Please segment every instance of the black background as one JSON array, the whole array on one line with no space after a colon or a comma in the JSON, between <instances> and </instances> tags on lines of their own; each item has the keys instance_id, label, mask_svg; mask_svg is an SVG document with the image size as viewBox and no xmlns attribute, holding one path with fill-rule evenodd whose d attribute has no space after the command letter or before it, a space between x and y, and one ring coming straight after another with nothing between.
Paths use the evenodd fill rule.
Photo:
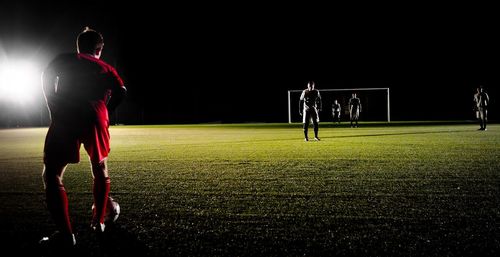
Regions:
<instances>
[{"instance_id":1,"label":"black background","mask_svg":"<svg viewBox=\"0 0 500 257\"><path fill-rule=\"evenodd\" d=\"M498 19L489 6L427 5L368 5L344 6L332 4L326 6L298 4L202 4L190 3L185 5L136 3L127 4L110 2L32 3L21 1L0 4L0 58L11 58L21 55L29 55L46 63L60 52L75 51L75 38L84 26L89 26L103 33L105 44L102 60L116 66L126 83L129 92L127 100L117 111L119 122L131 124L150 123L246 122L287 122L287 90L305 88L307 80L315 80L318 88L390 87L391 91L392 120L430 120L473 119L472 100L476 85L482 84L486 86L492 100L491 119L497 118L495 103L498 93L499 43L496 26Z\"/></svg>"}]
</instances>

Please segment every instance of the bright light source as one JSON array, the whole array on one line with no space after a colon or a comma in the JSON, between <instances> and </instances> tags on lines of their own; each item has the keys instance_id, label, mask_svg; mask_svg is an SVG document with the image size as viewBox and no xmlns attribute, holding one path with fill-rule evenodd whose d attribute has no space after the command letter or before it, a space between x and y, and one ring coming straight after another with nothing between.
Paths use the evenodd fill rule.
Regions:
<instances>
[{"instance_id":1,"label":"bright light source","mask_svg":"<svg viewBox=\"0 0 500 257\"><path fill-rule=\"evenodd\" d=\"M10 62L8 63L0 64L0 98L17 102L31 102L40 89L40 80L41 74L34 64L27 62Z\"/></svg>"}]
</instances>

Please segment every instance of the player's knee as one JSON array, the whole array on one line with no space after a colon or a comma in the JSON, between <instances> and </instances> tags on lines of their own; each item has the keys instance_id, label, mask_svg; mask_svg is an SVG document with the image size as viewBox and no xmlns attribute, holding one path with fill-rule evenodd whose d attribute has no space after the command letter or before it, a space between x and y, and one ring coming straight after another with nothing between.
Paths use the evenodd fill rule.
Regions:
<instances>
[{"instance_id":1,"label":"player's knee","mask_svg":"<svg viewBox=\"0 0 500 257\"><path fill-rule=\"evenodd\" d=\"M65 167L65 165L64 165L45 164L42 174L42 178L45 186L48 187L55 186L59 186L63 185L62 180L62 175L64 171Z\"/></svg>"},{"instance_id":2,"label":"player's knee","mask_svg":"<svg viewBox=\"0 0 500 257\"><path fill-rule=\"evenodd\" d=\"M43 181L46 189L47 188L51 188L58 187L63 185L62 181L62 177L60 175L56 175L52 173L48 173L44 171L42 175Z\"/></svg>"},{"instance_id":3,"label":"player's knee","mask_svg":"<svg viewBox=\"0 0 500 257\"><path fill-rule=\"evenodd\" d=\"M93 163L92 164L92 171L94 178L94 179L103 180L108 176L107 164L105 160L104 161Z\"/></svg>"}]
</instances>

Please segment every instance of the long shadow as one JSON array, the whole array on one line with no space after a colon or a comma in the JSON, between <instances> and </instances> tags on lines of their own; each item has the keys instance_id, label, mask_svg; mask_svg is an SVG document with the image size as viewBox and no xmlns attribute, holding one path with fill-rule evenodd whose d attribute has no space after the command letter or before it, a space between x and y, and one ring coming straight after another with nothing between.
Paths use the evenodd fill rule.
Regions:
<instances>
[{"instance_id":1,"label":"long shadow","mask_svg":"<svg viewBox=\"0 0 500 257\"><path fill-rule=\"evenodd\" d=\"M151 256L149 249L146 244L138 239L136 235L129 232L125 226L114 225L112 224L106 227L106 232L96 237L98 244L98 256Z\"/></svg>"},{"instance_id":2,"label":"long shadow","mask_svg":"<svg viewBox=\"0 0 500 257\"><path fill-rule=\"evenodd\" d=\"M370 134L349 135L346 135L325 137L322 138L345 138L366 137L387 136L405 135L409 135L430 134L450 133L465 132L470 132L473 130L455 130L451 131L447 130L442 130L444 131L431 131L411 132L390 133Z\"/></svg>"},{"instance_id":3,"label":"long shadow","mask_svg":"<svg viewBox=\"0 0 500 257\"><path fill-rule=\"evenodd\" d=\"M101 234L97 234L89 228L81 233L77 235L77 243L76 247L69 249L64 249L58 246L48 245L42 246L35 242L23 250L24 256L37 256L50 257L54 256L93 257L99 257L104 256L108 257L129 256L152 256L147 245L138 239L137 235L130 232L125 226L117 224L111 224L106 227L106 232Z\"/></svg>"},{"instance_id":4,"label":"long shadow","mask_svg":"<svg viewBox=\"0 0 500 257\"><path fill-rule=\"evenodd\" d=\"M431 131L411 132L389 133L367 134L344 135L334 136L321 136L321 130L320 133L320 138L323 139L347 138L368 137L386 136L407 135L429 134L448 133L468 132L472 132L476 130L443 130L441 131ZM256 140L236 141L221 142L217 144L228 144L243 143L262 142L266 142L289 141L293 141L302 140L301 136L302 136L300 132L298 132L298 136L293 138L269 139ZM201 145L199 144L189 144L192 145ZM309 140L313 141L312 139Z\"/></svg>"}]
</instances>

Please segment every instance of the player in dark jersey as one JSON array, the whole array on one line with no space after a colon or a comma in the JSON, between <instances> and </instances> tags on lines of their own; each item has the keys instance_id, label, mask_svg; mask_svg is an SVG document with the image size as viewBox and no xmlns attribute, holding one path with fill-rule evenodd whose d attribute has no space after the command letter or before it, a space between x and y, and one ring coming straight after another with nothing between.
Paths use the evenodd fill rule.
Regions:
<instances>
[{"instance_id":1,"label":"player in dark jersey","mask_svg":"<svg viewBox=\"0 0 500 257\"><path fill-rule=\"evenodd\" d=\"M334 124L336 121L339 125L340 123L341 105L340 105L336 99L335 99L333 104L332 105L332 112L333 120Z\"/></svg>"},{"instance_id":2,"label":"player in dark jersey","mask_svg":"<svg viewBox=\"0 0 500 257\"><path fill-rule=\"evenodd\" d=\"M319 91L315 89L315 84L313 81L309 81L307 87L308 88L304 90L300 96L299 107L300 114L303 118L303 128L305 139L305 141L308 141L308 129L310 120L312 119L313 123L315 139L316 141L320 140L318 136L319 124L318 126L319 120L319 116L318 112L321 111L322 104L320 95Z\"/></svg>"},{"instance_id":3,"label":"player in dark jersey","mask_svg":"<svg viewBox=\"0 0 500 257\"><path fill-rule=\"evenodd\" d=\"M477 130L487 130L487 111L489 103L489 97L487 93L485 91L483 86L481 86L477 88L477 92L474 96L474 100L476 112L476 116L479 121L481 127Z\"/></svg>"},{"instance_id":4,"label":"player in dark jersey","mask_svg":"<svg viewBox=\"0 0 500 257\"><path fill-rule=\"evenodd\" d=\"M350 121L351 127L358 127L358 123L359 117L361 110L361 104L360 100L357 96L356 93L353 93L351 99L350 97L349 103ZM353 124L354 122L355 124L355 125Z\"/></svg>"},{"instance_id":5,"label":"player in dark jersey","mask_svg":"<svg viewBox=\"0 0 500 257\"><path fill-rule=\"evenodd\" d=\"M62 54L56 57L43 72L42 79L42 85L44 94L51 117L51 123L46 136L44 150L44 163L43 178L46 196L46 205L58 230L52 237L44 237L40 242L73 247L76 242L69 216L67 195L63 183L63 174L68 163L79 163L79 150L82 143L88 155L92 166L93 184L93 193L95 209L91 224L94 229L100 232L104 232L104 215L110 189L110 181L107 168L107 159L110 148L110 140L108 111L112 112L122 100L126 92L123 81L113 67L99 59L104 45L102 34L87 28L77 36L77 53Z\"/></svg>"}]
</instances>

